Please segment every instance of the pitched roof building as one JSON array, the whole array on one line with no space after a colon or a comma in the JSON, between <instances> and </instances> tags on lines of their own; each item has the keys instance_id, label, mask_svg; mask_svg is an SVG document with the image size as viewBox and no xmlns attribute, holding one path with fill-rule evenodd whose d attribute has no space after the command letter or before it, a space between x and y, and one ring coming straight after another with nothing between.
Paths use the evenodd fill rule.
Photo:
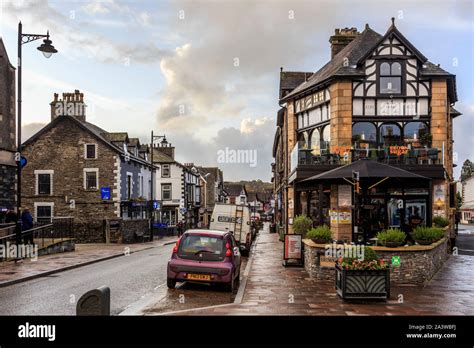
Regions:
<instances>
[{"instance_id":1,"label":"pitched roof building","mask_svg":"<svg viewBox=\"0 0 474 348\"><path fill-rule=\"evenodd\" d=\"M398 29L393 18L385 34L379 34L367 25L361 33L355 28L336 29L330 41L331 60L312 74L280 71L279 109L273 147L274 163L272 167L277 220L285 231L292 232L292 220L296 215L303 214L310 216L316 224L329 224L336 239L349 241L370 239L381 227L398 227L407 231L408 219L413 213L422 214L423 223L430 226L433 216L443 216L453 221L453 208L450 201L453 178L453 120L461 114L453 108L457 98L455 76L427 59ZM390 186L390 179L374 186L370 176L361 179L361 194L356 194L353 203L350 192L354 193L353 187L342 176L337 183L316 175L359 160L378 161L421 176L420 180L403 180L396 186ZM366 205L373 208L350 210L354 204Z\"/></svg>"}]
</instances>

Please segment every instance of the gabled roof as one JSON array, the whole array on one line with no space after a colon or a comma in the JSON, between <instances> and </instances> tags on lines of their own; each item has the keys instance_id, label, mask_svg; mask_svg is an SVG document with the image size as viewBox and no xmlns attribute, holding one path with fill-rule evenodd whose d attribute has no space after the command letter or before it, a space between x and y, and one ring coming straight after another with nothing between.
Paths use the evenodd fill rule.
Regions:
<instances>
[{"instance_id":1,"label":"gabled roof","mask_svg":"<svg viewBox=\"0 0 474 348\"><path fill-rule=\"evenodd\" d=\"M354 39L320 69L312 75L309 79L298 86L290 93L280 99L280 103L286 101L301 93L308 91L309 92L324 85L324 84L337 77L354 77L365 76L364 68L362 63L370 56L375 49L389 37L393 35L411 51L422 64L420 71L420 76L431 77L444 77L447 79L449 96L451 102L457 102L456 82L455 75L451 74L428 60L416 47L412 45L396 27L393 22L384 36L372 30L367 24L362 33Z\"/></svg>"},{"instance_id":2,"label":"gabled roof","mask_svg":"<svg viewBox=\"0 0 474 348\"><path fill-rule=\"evenodd\" d=\"M313 73L311 72L303 72L283 71L283 68L280 73L280 85L279 94L280 98L284 97L284 91L291 91L309 78L310 78Z\"/></svg>"},{"instance_id":3,"label":"gabled roof","mask_svg":"<svg viewBox=\"0 0 474 348\"><path fill-rule=\"evenodd\" d=\"M128 133L124 132L111 132L113 133L106 132L104 135L104 136L108 141L113 142L129 142Z\"/></svg>"},{"instance_id":4,"label":"gabled roof","mask_svg":"<svg viewBox=\"0 0 474 348\"><path fill-rule=\"evenodd\" d=\"M224 191L226 191L227 192L229 196L240 196L240 195L243 189L245 193L246 196L248 194L244 185L240 183L235 183L227 182L225 183L224 184Z\"/></svg>"},{"instance_id":5,"label":"gabled roof","mask_svg":"<svg viewBox=\"0 0 474 348\"><path fill-rule=\"evenodd\" d=\"M124 151L121 147L117 146L109 139L111 134L125 134L127 140L128 138L127 133L109 133L97 126L91 123L82 121L73 116L61 116L57 117L23 143L23 146L27 146L37 140L40 136L56 126L59 122L70 121L93 136L114 151L120 154L120 155L124 155ZM130 160L149 166L150 164L149 162L145 161L141 158L130 154ZM111 138L115 139L113 135Z\"/></svg>"},{"instance_id":6,"label":"gabled roof","mask_svg":"<svg viewBox=\"0 0 474 348\"><path fill-rule=\"evenodd\" d=\"M158 148L154 147L153 148L153 162L156 163L166 163L164 164L171 163L175 163L180 164L177 162L172 158L159 150Z\"/></svg>"},{"instance_id":7,"label":"gabled roof","mask_svg":"<svg viewBox=\"0 0 474 348\"><path fill-rule=\"evenodd\" d=\"M128 146L131 147L138 147L140 146L140 142L138 138L129 138Z\"/></svg>"}]
</instances>

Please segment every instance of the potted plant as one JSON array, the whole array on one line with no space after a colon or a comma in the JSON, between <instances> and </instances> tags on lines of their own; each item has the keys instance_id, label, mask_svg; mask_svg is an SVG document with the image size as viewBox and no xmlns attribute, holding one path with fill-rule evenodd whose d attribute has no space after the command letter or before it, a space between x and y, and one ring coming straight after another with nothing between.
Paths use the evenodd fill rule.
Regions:
<instances>
[{"instance_id":1,"label":"potted plant","mask_svg":"<svg viewBox=\"0 0 474 348\"><path fill-rule=\"evenodd\" d=\"M424 133L420 135L419 139L419 143L423 146L430 147L432 142L432 135L429 133Z\"/></svg>"},{"instance_id":2,"label":"potted plant","mask_svg":"<svg viewBox=\"0 0 474 348\"><path fill-rule=\"evenodd\" d=\"M328 225L321 225L311 229L306 233L306 238L310 238L314 243L319 244L326 244L332 242L333 238L332 237L332 233Z\"/></svg>"},{"instance_id":3,"label":"potted plant","mask_svg":"<svg viewBox=\"0 0 474 348\"><path fill-rule=\"evenodd\" d=\"M312 227L312 223L313 223L311 219L305 215L299 215L294 218L293 225L293 229L295 234L301 234L303 238L305 238L307 231Z\"/></svg>"},{"instance_id":4,"label":"potted plant","mask_svg":"<svg viewBox=\"0 0 474 348\"><path fill-rule=\"evenodd\" d=\"M335 265L336 279L336 292L343 300L366 300L370 299L377 300L387 300L390 296L390 265L382 259L379 259L376 253L369 247L361 246L364 248L363 259L351 258L339 258Z\"/></svg>"},{"instance_id":5,"label":"potted plant","mask_svg":"<svg viewBox=\"0 0 474 348\"><path fill-rule=\"evenodd\" d=\"M377 238L382 245L386 247L394 248L400 246L404 243L406 238L406 234L402 231L400 229L394 228L390 228L377 233Z\"/></svg>"},{"instance_id":6,"label":"potted plant","mask_svg":"<svg viewBox=\"0 0 474 348\"><path fill-rule=\"evenodd\" d=\"M433 224L437 227L443 228L449 225L449 220L445 218L440 216L437 216L433 218Z\"/></svg>"},{"instance_id":7,"label":"potted plant","mask_svg":"<svg viewBox=\"0 0 474 348\"><path fill-rule=\"evenodd\" d=\"M413 238L418 244L423 245L429 245L441 239L444 235L444 231L440 228L433 227L417 226L412 233Z\"/></svg>"}]
</instances>

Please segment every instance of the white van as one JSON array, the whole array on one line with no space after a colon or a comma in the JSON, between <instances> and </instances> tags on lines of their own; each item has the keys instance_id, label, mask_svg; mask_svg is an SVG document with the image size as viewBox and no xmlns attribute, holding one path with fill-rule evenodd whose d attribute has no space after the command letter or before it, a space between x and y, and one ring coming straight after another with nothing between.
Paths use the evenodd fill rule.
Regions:
<instances>
[{"instance_id":1,"label":"white van","mask_svg":"<svg viewBox=\"0 0 474 348\"><path fill-rule=\"evenodd\" d=\"M244 255L248 255L252 241L251 225L250 218L250 211L248 207L243 205L228 204L216 202L212 215L209 229L213 230L230 231L233 235Z\"/></svg>"}]
</instances>

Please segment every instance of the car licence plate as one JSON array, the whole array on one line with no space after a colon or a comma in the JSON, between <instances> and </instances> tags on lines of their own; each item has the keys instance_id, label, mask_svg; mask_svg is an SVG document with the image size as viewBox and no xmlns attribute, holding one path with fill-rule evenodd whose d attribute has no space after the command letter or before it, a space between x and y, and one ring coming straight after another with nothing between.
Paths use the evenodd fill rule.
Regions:
<instances>
[{"instance_id":1,"label":"car licence plate","mask_svg":"<svg viewBox=\"0 0 474 348\"><path fill-rule=\"evenodd\" d=\"M205 281L209 281L211 280L211 276L210 275L202 274L188 274L187 277L188 280L196 280Z\"/></svg>"}]
</instances>

